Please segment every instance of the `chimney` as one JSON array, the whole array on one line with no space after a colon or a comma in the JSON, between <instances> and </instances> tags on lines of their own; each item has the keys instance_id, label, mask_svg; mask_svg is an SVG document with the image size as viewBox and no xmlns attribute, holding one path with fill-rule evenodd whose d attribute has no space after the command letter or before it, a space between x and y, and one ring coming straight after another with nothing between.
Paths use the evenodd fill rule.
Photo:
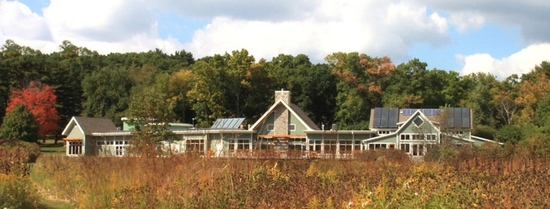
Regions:
<instances>
[{"instance_id":1,"label":"chimney","mask_svg":"<svg viewBox=\"0 0 550 209\"><path fill-rule=\"evenodd\" d=\"M289 125L289 112L284 105L279 105L278 107L274 109L274 134L277 135L288 135L289 133L288 127ZM282 91L275 91L275 102L282 100L285 104L290 104L290 91L286 91L282 89L280 90Z\"/></svg>"},{"instance_id":2,"label":"chimney","mask_svg":"<svg viewBox=\"0 0 550 209\"><path fill-rule=\"evenodd\" d=\"M286 91L283 89L279 90L281 91L275 91L275 101L273 102L278 102L276 101L281 100L287 104L290 104L291 100L290 91Z\"/></svg>"}]
</instances>

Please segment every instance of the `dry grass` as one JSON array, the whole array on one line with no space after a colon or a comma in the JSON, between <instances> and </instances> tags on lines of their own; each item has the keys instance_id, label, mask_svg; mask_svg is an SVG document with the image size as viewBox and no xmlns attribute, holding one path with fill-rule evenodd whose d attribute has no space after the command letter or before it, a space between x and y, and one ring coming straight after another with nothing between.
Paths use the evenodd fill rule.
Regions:
<instances>
[{"instance_id":1,"label":"dry grass","mask_svg":"<svg viewBox=\"0 0 550 209\"><path fill-rule=\"evenodd\" d=\"M271 160L215 159L189 155L159 158L133 158L87 157L73 158L57 156L41 156L31 173L33 179L51 194L70 202L79 208L389 208L433 207L438 208L542 208L549 207L547 184L550 180L549 173L549 161L543 156L532 157L526 152L502 155L504 149L496 146L456 151L454 160L419 163L411 163L403 159L398 151L382 151L369 153L356 160Z\"/></svg>"}]
</instances>

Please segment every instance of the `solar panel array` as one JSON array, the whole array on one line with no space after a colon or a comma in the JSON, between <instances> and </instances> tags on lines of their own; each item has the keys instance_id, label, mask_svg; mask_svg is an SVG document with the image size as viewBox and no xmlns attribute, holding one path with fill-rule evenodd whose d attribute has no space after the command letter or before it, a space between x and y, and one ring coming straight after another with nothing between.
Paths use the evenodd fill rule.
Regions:
<instances>
[{"instance_id":1,"label":"solar panel array","mask_svg":"<svg viewBox=\"0 0 550 209\"><path fill-rule=\"evenodd\" d=\"M246 118L220 118L219 120L218 118L212 126L211 129L238 129L239 127L245 119Z\"/></svg>"},{"instance_id":2,"label":"solar panel array","mask_svg":"<svg viewBox=\"0 0 550 209\"><path fill-rule=\"evenodd\" d=\"M471 119L470 110L469 108L448 108L447 110L449 115L447 120L448 122L447 124L449 128L471 128L471 122L470 124Z\"/></svg>"},{"instance_id":3,"label":"solar panel array","mask_svg":"<svg viewBox=\"0 0 550 209\"><path fill-rule=\"evenodd\" d=\"M429 116L438 115L440 113L440 109L403 109L401 110L403 115L408 116L412 115L417 111L419 111L423 113L424 115Z\"/></svg>"},{"instance_id":4,"label":"solar panel array","mask_svg":"<svg viewBox=\"0 0 550 209\"><path fill-rule=\"evenodd\" d=\"M374 111L374 116L373 127L376 128L397 128L397 124L399 115L399 109L397 108L375 108Z\"/></svg>"}]
</instances>

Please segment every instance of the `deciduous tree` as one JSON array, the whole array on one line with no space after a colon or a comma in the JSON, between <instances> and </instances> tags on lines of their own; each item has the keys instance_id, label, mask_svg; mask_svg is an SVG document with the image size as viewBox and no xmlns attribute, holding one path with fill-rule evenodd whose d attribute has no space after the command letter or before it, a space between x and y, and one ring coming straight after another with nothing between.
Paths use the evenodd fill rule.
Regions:
<instances>
[{"instance_id":1,"label":"deciduous tree","mask_svg":"<svg viewBox=\"0 0 550 209\"><path fill-rule=\"evenodd\" d=\"M44 136L48 134L54 134L58 129L58 123L59 117L55 108L57 98L52 88L47 85L44 85L39 82L30 82L27 88L13 90L10 96L10 101L6 110L7 113L19 105L24 105L34 116L39 124L39 132L40 136Z\"/></svg>"},{"instance_id":2,"label":"deciduous tree","mask_svg":"<svg viewBox=\"0 0 550 209\"><path fill-rule=\"evenodd\" d=\"M21 140L29 142L36 142L39 136L39 125L32 113L22 104L19 104L14 106L11 110L7 112L2 125L0 128L0 138L11 140Z\"/></svg>"}]
</instances>

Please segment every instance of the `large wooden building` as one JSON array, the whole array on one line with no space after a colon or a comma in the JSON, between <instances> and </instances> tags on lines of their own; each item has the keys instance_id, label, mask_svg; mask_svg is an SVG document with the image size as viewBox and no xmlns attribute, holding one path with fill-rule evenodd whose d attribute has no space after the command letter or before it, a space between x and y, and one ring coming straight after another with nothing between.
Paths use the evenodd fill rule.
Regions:
<instances>
[{"instance_id":1,"label":"large wooden building","mask_svg":"<svg viewBox=\"0 0 550 209\"><path fill-rule=\"evenodd\" d=\"M370 126L368 130L339 130L336 124L326 127L321 124L321 128L309 118L303 110L291 102L291 96L289 91L275 91L274 102L260 118L253 124L242 124L245 118L231 118L219 119L208 129L197 129L191 124L171 123L170 128L175 135L175 140L158 145L164 149L170 149L171 153L195 152L214 157L269 157L292 158L330 157L337 158L352 158L355 154L364 150L379 149L400 149L412 156L423 156L433 145L442 143L446 138L450 143L479 145L486 142L495 143L494 141L471 135L472 125L472 111L467 108L420 109L376 108L371 110ZM70 156L90 155L109 156L123 156L127 154L126 149L131 143L132 134L131 127L125 124L121 130L117 129L112 121L106 119L79 117L73 117L64 130L66 149L66 154Z\"/></svg>"}]
</instances>

